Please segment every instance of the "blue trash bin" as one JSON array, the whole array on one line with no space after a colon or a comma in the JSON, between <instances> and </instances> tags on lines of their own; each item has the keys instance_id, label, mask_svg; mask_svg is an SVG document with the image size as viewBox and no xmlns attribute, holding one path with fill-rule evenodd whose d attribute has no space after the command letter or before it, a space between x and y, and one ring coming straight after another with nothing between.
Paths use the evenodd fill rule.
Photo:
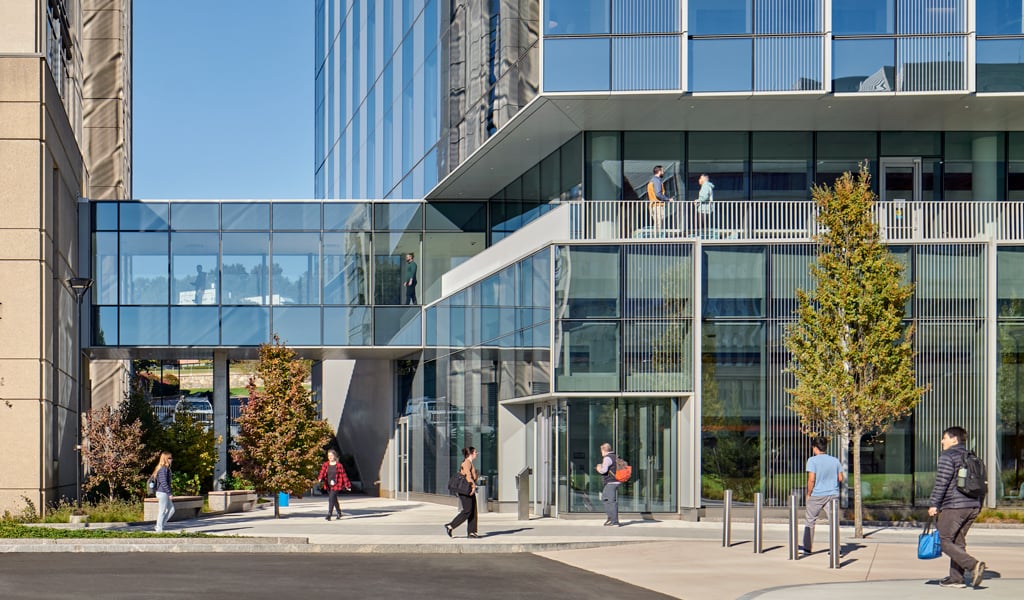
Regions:
<instances>
[{"instance_id":1,"label":"blue trash bin","mask_svg":"<svg viewBox=\"0 0 1024 600\"><path fill-rule=\"evenodd\" d=\"M289 507L289 494L285 492L278 492L278 503L279 507Z\"/></svg>"}]
</instances>

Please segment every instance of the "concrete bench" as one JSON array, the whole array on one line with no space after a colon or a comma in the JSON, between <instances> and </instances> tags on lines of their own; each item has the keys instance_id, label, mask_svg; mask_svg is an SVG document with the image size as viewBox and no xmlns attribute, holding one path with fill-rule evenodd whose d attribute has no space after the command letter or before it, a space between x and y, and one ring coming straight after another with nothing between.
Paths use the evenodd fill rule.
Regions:
<instances>
[{"instance_id":1,"label":"concrete bench","mask_svg":"<svg viewBox=\"0 0 1024 600\"><path fill-rule=\"evenodd\" d=\"M179 521L197 518L202 510L204 503L204 496L172 496L171 500L175 508L175 512L169 521ZM144 521L155 521L159 508L158 499L154 497L152 498L146 498L144 504Z\"/></svg>"}]
</instances>

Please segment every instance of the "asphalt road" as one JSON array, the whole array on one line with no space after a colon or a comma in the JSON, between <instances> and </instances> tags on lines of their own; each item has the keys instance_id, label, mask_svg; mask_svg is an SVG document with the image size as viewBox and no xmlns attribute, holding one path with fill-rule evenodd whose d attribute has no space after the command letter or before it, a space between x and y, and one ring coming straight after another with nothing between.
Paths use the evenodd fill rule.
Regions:
<instances>
[{"instance_id":1,"label":"asphalt road","mask_svg":"<svg viewBox=\"0 0 1024 600\"><path fill-rule=\"evenodd\" d=\"M466 600L517 598L600 599L662 599L668 597L623 582L529 554L466 555L388 554L197 554L177 553L149 554L51 553L0 554L0 597L4 600L83 600L95 598L144 600L173 599L319 600L323 598L388 598ZM609 550L608 561L614 561L617 550Z\"/></svg>"}]
</instances>

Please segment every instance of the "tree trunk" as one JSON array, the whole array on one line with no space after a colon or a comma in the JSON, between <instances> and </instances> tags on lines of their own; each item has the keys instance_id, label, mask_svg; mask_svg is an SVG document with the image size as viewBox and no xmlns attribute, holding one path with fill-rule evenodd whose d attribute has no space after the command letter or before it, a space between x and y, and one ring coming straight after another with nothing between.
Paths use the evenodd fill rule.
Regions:
<instances>
[{"instance_id":1,"label":"tree trunk","mask_svg":"<svg viewBox=\"0 0 1024 600\"><path fill-rule=\"evenodd\" d=\"M273 495L274 507L274 515L275 519L280 518L279 493L274 491Z\"/></svg>"},{"instance_id":2,"label":"tree trunk","mask_svg":"<svg viewBox=\"0 0 1024 600\"><path fill-rule=\"evenodd\" d=\"M854 522L855 528L854 537L859 538L863 537L862 495L861 484L861 466L860 453L862 433L860 429L853 430L853 467L854 501Z\"/></svg>"}]
</instances>

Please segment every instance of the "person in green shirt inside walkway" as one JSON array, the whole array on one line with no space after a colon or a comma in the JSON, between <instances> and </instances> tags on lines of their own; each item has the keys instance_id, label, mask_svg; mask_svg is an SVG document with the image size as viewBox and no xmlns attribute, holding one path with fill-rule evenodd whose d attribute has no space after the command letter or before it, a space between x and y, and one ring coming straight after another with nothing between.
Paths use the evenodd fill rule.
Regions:
<instances>
[{"instance_id":1,"label":"person in green shirt inside walkway","mask_svg":"<svg viewBox=\"0 0 1024 600\"><path fill-rule=\"evenodd\" d=\"M417 273L417 265L414 261L414 253L407 253L405 256L405 262L403 284L406 290L406 297L405 304L413 305L418 304L416 297Z\"/></svg>"}]
</instances>

